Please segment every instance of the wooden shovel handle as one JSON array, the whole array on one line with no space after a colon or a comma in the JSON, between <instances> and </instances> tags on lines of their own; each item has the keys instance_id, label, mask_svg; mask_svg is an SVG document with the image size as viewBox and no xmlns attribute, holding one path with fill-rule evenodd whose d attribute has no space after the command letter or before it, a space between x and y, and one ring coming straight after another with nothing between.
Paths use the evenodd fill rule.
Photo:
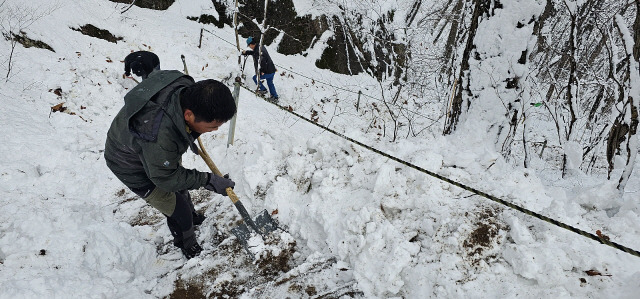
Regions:
<instances>
[{"instance_id":1,"label":"wooden shovel handle","mask_svg":"<svg viewBox=\"0 0 640 299\"><path fill-rule=\"evenodd\" d=\"M215 175L219 176L223 176L210 157L206 151L200 138L199 136L197 139L198 140L199 148L199 154ZM231 187L227 187L225 191L233 203L235 204L239 199Z\"/></svg>"}]
</instances>

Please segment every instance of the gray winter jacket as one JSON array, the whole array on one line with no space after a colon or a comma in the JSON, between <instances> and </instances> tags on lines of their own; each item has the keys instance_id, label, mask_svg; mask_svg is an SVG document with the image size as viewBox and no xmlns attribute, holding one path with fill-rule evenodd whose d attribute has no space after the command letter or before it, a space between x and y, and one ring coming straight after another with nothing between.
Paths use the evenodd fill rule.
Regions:
<instances>
[{"instance_id":1,"label":"gray winter jacket","mask_svg":"<svg viewBox=\"0 0 640 299\"><path fill-rule=\"evenodd\" d=\"M126 94L124 106L116 116L113 121L107 135L104 154L107 165L118 178L129 188L145 188L154 185L165 191L170 192L199 188L205 185L208 177L208 173L184 168L181 164L181 157L194 141L194 137L188 133L179 99L180 93L185 87L194 83L192 78L178 71L166 71L160 70L151 73L148 79L143 81Z\"/></svg>"}]
</instances>

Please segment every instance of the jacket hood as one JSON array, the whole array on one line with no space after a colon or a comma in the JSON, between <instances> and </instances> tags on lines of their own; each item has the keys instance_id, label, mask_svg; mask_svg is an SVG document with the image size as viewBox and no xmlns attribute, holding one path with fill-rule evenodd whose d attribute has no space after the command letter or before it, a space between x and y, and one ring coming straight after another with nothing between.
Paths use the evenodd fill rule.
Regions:
<instances>
[{"instance_id":1,"label":"jacket hood","mask_svg":"<svg viewBox=\"0 0 640 299\"><path fill-rule=\"evenodd\" d=\"M149 78L143 81L131 90L125 97L125 112L129 129L133 136L148 141L156 141L161 123L165 113L169 114L175 123L178 117L170 114L177 114L175 105L170 105L171 99L178 99L178 92L183 88L192 85L195 81L190 77L178 71L155 71L150 74Z\"/></svg>"}]
</instances>

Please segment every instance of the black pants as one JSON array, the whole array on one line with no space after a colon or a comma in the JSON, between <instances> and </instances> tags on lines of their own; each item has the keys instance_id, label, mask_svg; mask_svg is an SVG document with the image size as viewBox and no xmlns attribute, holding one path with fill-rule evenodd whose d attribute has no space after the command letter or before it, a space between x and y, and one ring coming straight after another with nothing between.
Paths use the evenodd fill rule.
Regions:
<instances>
[{"instance_id":1,"label":"black pants","mask_svg":"<svg viewBox=\"0 0 640 299\"><path fill-rule=\"evenodd\" d=\"M184 191L176 192L176 205L173 214L167 217L169 223L174 222L181 231L186 231L193 227L193 217L194 207L189 194L187 190L182 190Z\"/></svg>"},{"instance_id":2,"label":"black pants","mask_svg":"<svg viewBox=\"0 0 640 299\"><path fill-rule=\"evenodd\" d=\"M181 248L184 246L190 247L195 242L195 237L193 223L193 217L195 213L195 209L188 190L181 190L183 191L175 192L176 200L174 211L170 216L167 216L167 224L174 239L174 245ZM129 188L135 193L141 197L144 198L152 192L155 186L149 186L144 188Z\"/></svg>"}]
</instances>

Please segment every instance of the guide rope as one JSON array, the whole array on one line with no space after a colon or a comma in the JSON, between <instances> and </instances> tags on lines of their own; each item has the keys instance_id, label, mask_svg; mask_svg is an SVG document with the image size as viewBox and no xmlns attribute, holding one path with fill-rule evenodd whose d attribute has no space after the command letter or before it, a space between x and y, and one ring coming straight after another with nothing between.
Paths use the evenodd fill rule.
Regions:
<instances>
[{"instance_id":1,"label":"guide rope","mask_svg":"<svg viewBox=\"0 0 640 299\"><path fill-rule=\"evenodd\" d=\"M640 251L635 250L612 241L606 236L600 234L596 235L561 222L538 213L504 200L497 197L458 182L433 172L401 159L356 140L305 117L299 114L289 107L285 107L269 100L263 98L250 88L243 84L240 85L242 87L265 101L274 105L282 110L294 115L299 118L313 125L344 139L401 164L453 185L500 204L551 224L570 231L585 237L635 256L640 258Z\"/></svg>"},{"instance_id":2,"label":"guide rope","mask_svg":"<svg viewBox=\"0 0 640 299\"><path fill-rule=\"evenodd\" d=\"M294 115L299 118L304 120L309 123L335 135L385 157L411 168L473 193L510 208L538 219L593 240L605 245L612 247L640 258L640 251L632 249L615 242L610 241L608 237L600 234L596 235L561 222L538 213L511 203L489 194L425 169L416 165L398 158L390 154L381 151L373 147L353 139L325 126L324 126L297 113L292 108L282 106L276 103L263 98L265 101L274 105L282 110ZM314 81L337 89L356 94L359 93L342 87L335 86L329 83L318 80L279 65L275 65L293 73ZM243 84L240 84L241 87L261 98L255 91ZM208 32L231 45L234 45L212 32L205 29ZM406 110L420 116L431 119L417 112L407 109ZM365 94L361 94L367 97L379 101L380 99Z\"/></svg>"}]
</instances>

